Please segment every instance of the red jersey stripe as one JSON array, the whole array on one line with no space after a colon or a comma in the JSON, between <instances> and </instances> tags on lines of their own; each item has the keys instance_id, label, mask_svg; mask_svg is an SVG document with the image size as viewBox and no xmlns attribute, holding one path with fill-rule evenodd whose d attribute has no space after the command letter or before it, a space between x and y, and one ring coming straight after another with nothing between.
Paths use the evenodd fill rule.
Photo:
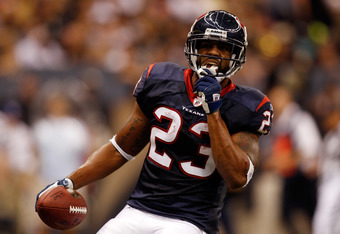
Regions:
<instances>
[{"instance_id":1,"label":"red jersey stripe","mask_svg":"<svg viewBox=\"0 0 340 234\"><path fill-rule=\"evenodd\" d=\"M270 101L268 97L266 96L265 96L259 105L256 110L256 112L266 103Z\"/></svg>"},{"instance_id":2,"label":"red jersey stripe","mask_svg":"<svg viewBox=\"0 0 340 234\"><path fill-rule=\"evenodd\" d=\"M148 78L153 67L156 63L152 64L151 64L148 69L148 71L147 78Z\"/></svg>"}]
</instances>

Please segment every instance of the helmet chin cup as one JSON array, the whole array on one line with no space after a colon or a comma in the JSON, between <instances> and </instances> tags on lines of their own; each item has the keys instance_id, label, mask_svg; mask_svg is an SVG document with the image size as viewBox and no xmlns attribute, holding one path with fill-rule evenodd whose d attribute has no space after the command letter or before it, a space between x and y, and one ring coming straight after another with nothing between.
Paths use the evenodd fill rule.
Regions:
<instances>
[{"instance_id":1,"label":"helmet chin cup","mask_svg":"<svg viewBox=\"0 0 340 234\"><path fill-rule=\"evenodd\" d=\"M218 67L216 66L210 66L209 68L206 66L201 66L196 72L199 78L199 79L205 76L210 76L215 78L219 83L223 81L223 80L228 77L222 75L221 77L218 72ZM210 71L210 75L209 73Z\"/></svg>"},{"instance_id":2,"label":"helmet chin cup","mask_svg":"<svg viewBox=\"0 0 340 234\"><path fill-rule=\"evenodd\" d=\"M215 77L217 74L218 67L216 66L212 66L208 67L206 66L202 66L197 70L197 74L199 78L201 78L205 76L210 76Z\"/></svg>"}]
</instances>

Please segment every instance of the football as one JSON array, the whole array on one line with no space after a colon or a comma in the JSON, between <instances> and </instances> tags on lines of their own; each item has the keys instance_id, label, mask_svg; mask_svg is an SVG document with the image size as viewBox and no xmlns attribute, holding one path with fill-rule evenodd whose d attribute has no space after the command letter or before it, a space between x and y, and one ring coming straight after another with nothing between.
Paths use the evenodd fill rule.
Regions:
<instances>
[{"instance_id":1,"label":"football","mask_svg":"<svg viewBox=\"0 0 340 234\"><path fill-rule=\"evenodd\" d=\"M54 229L59 230L64 230L72 228L78 225L83 221L86 216L87 212L87 205L85 200L79 192L75 191L69 192L64 186L59 186L47 192L40 196L37 202L37 212L40 218L45 224Z\"/></svg>"}]
</instances>

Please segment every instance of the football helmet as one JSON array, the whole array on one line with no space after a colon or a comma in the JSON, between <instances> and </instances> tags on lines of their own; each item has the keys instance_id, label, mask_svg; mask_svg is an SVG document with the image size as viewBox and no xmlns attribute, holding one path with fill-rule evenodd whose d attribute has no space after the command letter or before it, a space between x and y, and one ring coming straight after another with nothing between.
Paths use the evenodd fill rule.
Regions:
<instances>
[{"instance_id":1,"label":"football helmet","mask_svg":"<svg viewBox=\"0 0 340 234\"><path fill-rule=\"evenodd\" d=\"M219 60L219 65L215 73L215 77L220 83L223 79L231 77L236 71L240 70L246 59L247 35L246 28L240 20L234 15L228 12L221 10L216 10L214 11L210 11L195 20L188 35L184 50L185 54L189 61L190 68L199 74L202 69L201 64L202 57L207 57L217 59ZM198 51L200 47L200 43L205 40L221 42L222 43L226 43L230 50L230 58L199 54ZM223 60L229 60L229 66L223 70L221 66Z\"/></svg>"}]
</instances>

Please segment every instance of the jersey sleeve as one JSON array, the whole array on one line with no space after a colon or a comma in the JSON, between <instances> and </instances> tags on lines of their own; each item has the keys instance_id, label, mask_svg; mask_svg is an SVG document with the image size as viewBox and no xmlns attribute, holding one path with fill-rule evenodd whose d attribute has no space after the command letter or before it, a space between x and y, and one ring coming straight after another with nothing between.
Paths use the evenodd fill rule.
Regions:
<instances>
[{"instance_id":1,"label":"jersey sleeve","mask_svg":"<svg viewBox=\"0 0 340 234\"><path fill-rule=\"evenodd\" d=\"M272 125L272 120L274 112L273 111L273 107L270 101L267 97L268 96L264 96L263 100L261 102L258 106L254 113L253 121L251 123L251 128L262 134L266 135L270 133Z\"/></svg>"},{"instance_id":2,"label":"jersey sleeve","mask_svg":"<svg viewBox=\"0 0 340 234\"><path fill-rule=\"evenodd\" d=\"M152 64L146 68L141 77L137 83L135 88L133 94L136 98L136 100L141 109L149 118L152 113L155 107L161 105L170 105L174 96L179 93L186 92L186 89L184 79L184 72L185 68L176 64L168 62L159 62Z\"/></svg>"},{"instance_id":3,"label":"jersey sleeve","mask_svg":"<svg viewBox=\"0 0 340 234\"><path fill-rule=\"evenodd\" d=\"M154 102L158 95L158 94L153 93L158 89L155 89L155 83L154 81L150 81L150 74L155 64L151 65L145 69L142 75L137 83L133 92L133 94L136 98L136 100L139 106L144 113L145 114L149 117L147 113L150 113L150 108L153 106Z\"/></svg>"},{"instance_id":4,"label":"jersey sleeve","mask_svg":"<svg viewBox=\"0 0 340 234\"><path fill-rule=\"evenodd\" d=\"M154 63L144 70L144 71L142 75L138 81L134 89L133 94L137 99L140 95L142 95L145 85L145 83L150 74L151 71L154 65Z\"/></svg>"},{"instance_id":5,"label":"jersey sleeve","mask_svg":"<svg viewBox=\"0 0 340 234\"><path fill-rule=\"evenodd\" d=\"M258 90L253 88L248 87L238 86L235 90L226 95L222 103L222 107L220 108L222 117L226 123L231 134L242 131L247 131L266 135L270 132L272 124L273 108L268 97Z\"/></svg>"}]
</instances>

